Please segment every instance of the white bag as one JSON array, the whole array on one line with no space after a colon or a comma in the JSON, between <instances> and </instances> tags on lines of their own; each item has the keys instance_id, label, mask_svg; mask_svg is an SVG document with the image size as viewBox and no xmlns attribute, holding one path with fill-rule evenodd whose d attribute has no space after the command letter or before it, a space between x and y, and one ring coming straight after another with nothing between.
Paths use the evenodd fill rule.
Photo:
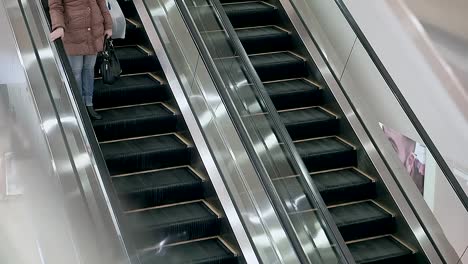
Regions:
<instances>
[{"instance_id":1,"label":"white bag","mask_svg":"<svg viewBox=\"0 0 468 264\"><path fill-rule=\"evenodd\" d=\"M117 1L118 0L107 0L107 6L111 15L113 23L112 32L112 38L115 39L123 39L125 38L126 30L126 20L120 7Z\"/></svg>"}]
</instances>

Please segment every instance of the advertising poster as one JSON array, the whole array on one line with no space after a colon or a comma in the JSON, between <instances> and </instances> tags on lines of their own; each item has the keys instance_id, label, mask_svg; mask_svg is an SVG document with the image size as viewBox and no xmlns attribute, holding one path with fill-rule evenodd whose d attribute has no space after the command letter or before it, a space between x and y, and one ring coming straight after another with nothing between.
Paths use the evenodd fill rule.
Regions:
<instances>
[{"instance_id":1,"label":"advertising poster","mask_svg":"<svg viewBox=\"0 0 468 264\"><path fill-rule=\"evenodd\" d=\"M380 125L383 131L398 156L404 167L409 174L419 190L423 195L424 189L425 168L426 160L426 147L410 138L380 123Z\"/></svg>"}]
</instances>

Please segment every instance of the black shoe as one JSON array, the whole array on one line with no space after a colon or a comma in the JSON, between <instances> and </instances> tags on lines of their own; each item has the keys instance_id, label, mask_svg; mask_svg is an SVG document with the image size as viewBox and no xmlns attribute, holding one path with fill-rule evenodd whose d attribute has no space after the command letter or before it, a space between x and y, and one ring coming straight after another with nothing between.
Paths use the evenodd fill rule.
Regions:
<instances>
[{"instance_id":1,"label":"black shoe","mask_svg":"<svg viewBox=\"0 0 468 264\"><path fill-rule=\"evenodd\" d=\"M91 119L96 120L101 120L102 118L102 116L97 113L94 109L93 106L87 106L87 110L89 115L91 118Z\"/></svg>"}]
</instances>

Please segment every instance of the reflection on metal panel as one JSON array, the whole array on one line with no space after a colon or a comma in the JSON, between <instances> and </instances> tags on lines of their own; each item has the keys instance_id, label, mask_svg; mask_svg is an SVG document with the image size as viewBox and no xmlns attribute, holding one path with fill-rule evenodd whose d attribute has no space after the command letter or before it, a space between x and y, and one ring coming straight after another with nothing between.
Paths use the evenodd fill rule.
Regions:
<instances>
[{"instance_id":1,"label":"reflection on metal panel","mask_svg":"<svg viewBox=\"0 0 468 264\"><path fill-rule=\"evenodd\" d=\"M4 247L1 251L2 261L9 263L115 263L109 257L115 253L112 243L107 243L110 234L98 222L106 218L91 207L96 200L92 193L88 180L95 172L88 160L86 173L77 167L73 159L78 149L86 153L87 149L82 143L83 136L82 131L78 128L75 113L67 103L71 100L66 91L48 41L48 30L41 21L41 17L38 11L41 6L39 2L2 1L0 5L0 29L3 38L0 44L0 101L0 115L1 123L6 125L1 130L0 156L1 168L0 178L6 199L0 201L0 230ZM59 122L62 117L65 122Z\"/></svg>"}]
</instances>

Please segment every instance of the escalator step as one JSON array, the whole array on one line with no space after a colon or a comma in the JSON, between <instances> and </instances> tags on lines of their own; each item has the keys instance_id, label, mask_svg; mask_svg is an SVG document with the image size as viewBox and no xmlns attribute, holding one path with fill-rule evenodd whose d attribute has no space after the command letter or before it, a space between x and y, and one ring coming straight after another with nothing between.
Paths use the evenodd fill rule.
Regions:
<instances>
[{"instance_id":1,"label":"escalator step","mask_svg":"<svg viewBox=\"0 0 468 264\"><path fill-rule=\"evenodd\" d=\"M164 240L163 244L174 243L206 237L214 236L218 234L220 230L220 218L207 207L202 201L189 203L177 204L166 207L151 209L129 213L127 216L128 221L138 238L138 247L143 248L158 245Z\"/></svg>"},{"instance_id":2,"label":"escalator step","mask_svg":"<svg viewBox=\"0 0 468 264\"><path fill-rule=\"evenodd\" d=\"M379 264L402 263L416 263L413 257L412 251L396 240L393 237L388 236L347 244L357 264Z\"/></svg>"},{"instance_id":3,"label":"escalator step","mask_svg":"<svg viewBox=\"0 0 468 264\"><path fill-rule=\"evenodd\" d=\"M305 61L289 52L276 52L274 53L270 53L249 55L250 60L258 75L262 81L270 81L276 79L289 79L299 77L306 73ZM245 75L240 57L234 57L224 53L217 51L211 51L215 62L218 69L221 73L226 74L230 73L233 74Z\"/></svg>"},{"instance_id":4,"label":"escalator step","mask_svg":"<svg viewBox=\"0 0 468 264\"><path fill-rule=\"evenodd\" d=\"M126 31L125 38L123 39L114 39L113 43L114 43L115 46L119 46L134 45L139 43L143 38L144 40L144 32L143 28L139 22L135 20L127 18L126 21Z\"/></svg>"},{"instance_id":5,"label":"escalator step","mask_svg":"<svg viewBox=\"0 0 468 264\"><path fill-rule=\"evenodd\" d=\"M115 107L125 105L130 105L153 102L163 101L168 98L168 91L165 85L153 78L148 74L135 75L123 76L112 85L107 85L102 82L102 79L95 80L94 103L95 108L100 109L98 108Z\"/></svg>"},{"instance_id":6,"label":"escalator step","mask_svg":"<svg viewBox=\"0 0 468 264\"><path fill-rule=\"evenodd\" d=\"M370 179L353 169L346 169L337 171L320 173L315 175L310 175L325 202L335 201L348 202L355 201L357 198L369 196L369 193L375 193L375 188L374 184ZM312 210L311 204L307 199L303 199L305 191L299 177L285 177L283 178L277 178L273 179L275 188L282 197L291 197L290 202L287 203L287 208L289 212Z\"/></svg>"},{"instance_id":7,"label":"escalator step","mask_svg":"<svg viewBox=\"0 0 468 264\"><path fill-rule=\"evenodd\" d=\"M126 140L112 142L102 143L100 145L110 173L112 175L142 171L183 165L187 164L190 159L190 148L178 138L172 134L170 135L154 136L150 137L130 139Z\"/></svg>"},{"instance_id":8,"label":"escalator step","mask_svg":"<svg viewBox=\"0 0 468 264\"><path fill-rule=\"evenodd\" d=\"M250 1L248 2L241 2L235 3L223 4L223 7L231 23L235 28L240 27L244 27L266 25L270 25L276 22L277 9L273 6L261 1Z\"/></svg>"},{"instance_id":9,"label":"escalator step","mask_svg":"<svg viewBox=\"0 0 468 264\"><path fill-rule=\"evenodd\" d=\"M319 87L304 79L295 79L291 80L287 80L283 81L263 83L277 110L289 109L294 108L309 106L318 104L320 100L321 96Z\"/></svg>"},{"instance_id":10,"label":"escalator step","mask_svg":"<svg viewBox=\"0 0 468 264\"><path fill-rule=\"evenodd\" d=\"M135 45L134 45L132 46L115 47L115 52L120 62L123 74L127 74L145 72L151 72L156 71L161 69L159 62L154 55L149 53L140 47Z\"/></svg>"},{"instance_id":11,"label":"escalator step","mask_svg":"<svg viewBox=\"0 0 468 264\"><path fill-rule=\"evenodd\" d=\"M248 28L236 29L237 34L245 50L248 54L257 53L262 53L275 51L282 50L286 50L290 48L291 38L290 34L286 31L278 27L272 26L264 26L260 27L256 27Z\"/></svg>"},{"instance_id":12,"label":"escalator step","mask_svg":"<svg viewBox=\"0 0 468 264\"><path fill-rule=\"evenodd\" d=\"M340 169L342 170L329 171L311 175L314 182L320 192L323 199L327 204L334 203L343 203L360 200L375 198L376 194L375 189L375 184L371 179L354 169Z\"/></svg>"},{"instance_id":13,"label":"escalator step","mask_svg":"<svg viewBox=\"0 0 468 264\"><path fill-rule=\"evenodd\" d=\"M175 130L177 122L177 116L162 104L160 102L155 104L140 105L129 107L115 108L99 111L103 119L92 122L98 140L102 141L151 135L171 132Z\"/></svg>"},{"instance_id":14,"label":"escalator step","mask_svg":"<svg viewBox=\"0 0 468 264\"><path fill-rule=\"evenodd\" d=\"M250 60L258 75L262 81L267 81L283 79L288 79L297 78L305 75L307 71L305 61L301 58L289 52L277 52L273 53L259 54L253 55L249 55Z\"/></svg>"},{"instance_id":15,"label":"escalator step","mask_svg":"<svg viewBox=\"0 0 468 264\"><path fill-rule=\"evenodd\" d=\"M191 200L201 199L203 196L203 181L188 167L175 168L134 174L126 176L111 178L124 210L130 210L140 208L144 208Z\"/></svg>"},{"instance_id":16,"label":"escalator step","mask_svg":"<svg viewBox=\"0 0 468 264\"><path fill-rule=\"evenodd\" d=\"M312 107L310 108L296 109L280 112L280 116L288 131L292 139L295 140L317 137L331 136L337 133L339 128L339 120L333 115L318 107Z\"/></svg>"},{"instance_id":17,"label":"escalator step","mask_svg":"<svg viewBox=\"0 0 468 264\"><path fill-rule=\"evenodd\" d=\"M259 27L253 27L236 29L237 34L244 48L248 54L270 52L280 50L287 50L290 45L290 36L288 32L277 27L273 26L263 26ZM211 31L206 31L201 34L206 43L210 43L208 47L210 54L215 58L230 57L233 53L231 46L226 39L226 32L221 30L215 30ZM224 47L226 48L219 48Z\"/></svg>"},{"instance_id":18,"label":"escalator step","mask_svg":"<svg viewBox=\"0 0 468 264\"><path fill-rule=\"evenodd\" d=\"M295 143L297 149L305 164L310 172L339 168L344 167L348 167L356 165L356 153L353 147L343 142L335 137L330 137L326 138L314 139L309 140L299 141Z\"/></svg>"},{"instance_id":19,"label":"escalator step","mask_svg":"<svg viewBox=\"0 0 468 264\"><path fill-rule=\"evenodd\" d=\"M329 210L345 241L361 239L367 237L372 237L390 233L393 233L394 220L391 214L387 212L371 201L358 202L360 203L347 204L340 206L330 208Z\"/></svg>"},{"instance_id":20,"label":"escalator step","mask_svg":"<svg viewBox=\"0 0 468 264\"><path fill-rule=\"evenodd\" d=\"M157 263L172 264L186 263L207 264L227 264L238 263L237 257L219 240L215 238L205 240L165 247L161 249L156 249L153 251L146 251L141 257L142 264L153 264Z\"/></svg>"}]
</instances>

